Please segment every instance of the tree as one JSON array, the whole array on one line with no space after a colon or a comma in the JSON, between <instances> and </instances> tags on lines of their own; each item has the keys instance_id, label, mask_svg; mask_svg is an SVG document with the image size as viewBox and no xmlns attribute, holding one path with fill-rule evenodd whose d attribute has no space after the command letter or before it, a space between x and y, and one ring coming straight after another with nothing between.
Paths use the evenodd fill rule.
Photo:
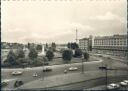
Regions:
<instances>
[{"instance_id":1,"label":"tree","mask_svg":"<svg viewBox=\"0 0 128 91\"><path fill-rule=\"evenodd\" d=\"M74 42L75 43L68 43L67 46L69 49L74 49L79 48L78 44Z\"/></svg>"},{"instance_id":2,"label":"tree","mask_svg":"<svg viewBox=\"0 0 128 91\"><path fill-rule=\"evenodd\" d=\"M37 58L38 54L35 48L31 48L28 56L29 56L29 58L33 60Z\"/></svg>"},{"instance_id":3,"label":"tree","mask_svg":"<svg viewBox=\"0 0 128 91\"><path fill-rule=\"evenodd\" d=\"M72 57L72 53L73 54L71 50L64 50L62 54L62 59L63 57L64 62L69 63L67 62L71 61Z\"/></svg>"},{"instance_id":4,"label":"tree","mask_svg":"<svg viewBox=\"0 0 128 91\"><path fill-rule=\"evenodd\" d=\"M25 54L23 50L24 49L19 48L17 51L17 59L21 58L25 58Z\"/></svg>"},{"instance_id":5,"label":"tree","mask_svg":"<svg viewBox=\"0 0 128 91\"><path fill-rule=\"evenodd\" d=\"M16 62L18 65L22 65L25 61L25 54L22 48L19 48L16 53Z\"/></svg>"},{"instance_id":6,"label":"tree","mask_svg":"<svg viewBox=\"0 0 128 91\"><path fill-rule=\"evenodd\" d=\"M46 52L46 56L50 62L53 58L54 56L54 55L53 51L49 50Z\"/></svg>"},{"instance_id":7,"label":"tree","mask_svg":"<svg viewBox=\"0 0 128 91\"><path fill-rule=\"evenodd\" d=\"M30 49L30 43L28 43L28 49Z\"/></svg>"},{"instance_id":8,"label":"tree","mask_svg":"<svg viewBox=\"0 0 128 91\"><path fill-rule=\"evenodd\" d=\"M17 64L16 61L16 56L13 51L14 50L10 50L7 56L7 62L12 65L16 65Z\"/></svg>"},{"instance_id":9,"label":"tree","mask_svg":"<svg viewBox=\"0 0 128 91\"><path fill-rule=\"evenodd\" d=\"M74 57L82 57L82 53L81 49L77 48L76 50L75 48L75 52Z\"/></svg>"},{"instance_id":10,"label":"tree","mask_svg":"<svg viewBox=\"0 0 128 91\"><path fill-rule=\"evenodd\" d=\"M89 59L89 55L86 51L83 55L84 55L84 59L88 60ZM84 69L83 58L82 61L82 73L84 73Z\"/></svg>"},{"instance_id":11,"label":"tree","mask_svg":"<svg viewBox=\"0 0 128 91\"><path fill-rule=\"evenodd\" d=\"M67 46L70 50L71 48L71 43L68 43Z\"/></svg>"},{"instance_id":12,"label":"tree","mask_svg":"<svg viewBox=\"0 0 128 91\"><path fill-rule=\"evenodd\" d=\"M56 44L53 42L51 46L54 52L56 49Z\"/></svg>"},{"instance_id":13,"label":"tree","mask_svg":"<svg viewBox=\"0 0 128 91\"><path fill-rule=\"evenodd\" d=\"M41 51L42 49L42 45L37 45L36 48L36 50Z\"/></svg>"},{"instance_id":14,"label":"tree","mask_svg":"<svg viewBox=\"0 0 128 91\"><path fill-rule=\"evenodd\" d=\"M89 55L86 51L84 54L84 60L85 58L88 62L89 56Z\"/></svg>"}]
</instances>

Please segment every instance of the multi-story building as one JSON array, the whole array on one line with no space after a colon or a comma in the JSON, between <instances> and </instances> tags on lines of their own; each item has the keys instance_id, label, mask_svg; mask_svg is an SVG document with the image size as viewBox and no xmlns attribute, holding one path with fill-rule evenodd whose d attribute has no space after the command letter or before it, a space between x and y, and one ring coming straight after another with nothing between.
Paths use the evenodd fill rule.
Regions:
<instances>
[{"instance_id":1,"label":"multi-story building","mask_svg":"<svg viewBox=\"0 0 128 91\"><path fill-rule=\"evenodd\" d=\"M84 51L91 51L92 49L92 36L89 36L89 38L85 38L79 39L79 48Z\"/></svg>"},{"instance_id":2,"label":"multi-story building","mask_svg":"<svg viewBox=\"0 0 128 91\"><path fill-rule=\"evenodd\" d=\"M127 45L127 35L112 35L114 36L110 36L96 37L94 39L94 43L93 50L95 51L104 53L118 56L123 56L124 55L125 56L126 55Z\"/></svg>"}]
</instances>

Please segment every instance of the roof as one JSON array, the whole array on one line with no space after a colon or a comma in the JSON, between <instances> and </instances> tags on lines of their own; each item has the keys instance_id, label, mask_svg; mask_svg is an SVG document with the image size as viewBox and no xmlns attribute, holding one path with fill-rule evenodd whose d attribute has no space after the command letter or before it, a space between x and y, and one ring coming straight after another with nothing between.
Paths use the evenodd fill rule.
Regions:
<instances>
[{"instance_id":1,"label":"roof","mask_svg":"<svg viewBox=\"0 0 128 91\"><path fill-rule=\"evenodd\" d=\"M114 35L112 36L96 36L95 39L106 39L119 38L127 38L127 35Z\"/></svg>"}]
</instances>

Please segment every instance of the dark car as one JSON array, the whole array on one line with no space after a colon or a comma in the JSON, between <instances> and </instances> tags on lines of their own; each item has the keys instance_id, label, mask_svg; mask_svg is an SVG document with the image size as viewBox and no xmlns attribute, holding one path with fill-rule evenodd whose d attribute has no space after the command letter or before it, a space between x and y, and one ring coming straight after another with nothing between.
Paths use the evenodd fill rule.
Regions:
<instances>
[{"instance_id":1,"label":"dark car","mask_svg":"<svg viewBox=\"0 0 128 91\"><path fill-rule=\"evenodd\" d=\"M18 80L14 83L14 87L18 87L24 84L23 81Z\"/></svg>"},{"instance_id":2,"label":"dark car","mask_svg":"<svg viewBox=\"0 0 128 91\"><path fill-rule=\"evenodd\" d=\"M47 62L43 63L43 65L50 65L48 64L50 63Z\"/></svg>"},{"instance_id":3,"label":"dark car","mask_svg":"<svg viewBox=\"0 0 128 91\"><path fill-rule=\"evenodd\" d=\"M52 71L52 68L48 67L47 67L43 69L43 72L47 72Z\"/></svg>"}]
</instances>

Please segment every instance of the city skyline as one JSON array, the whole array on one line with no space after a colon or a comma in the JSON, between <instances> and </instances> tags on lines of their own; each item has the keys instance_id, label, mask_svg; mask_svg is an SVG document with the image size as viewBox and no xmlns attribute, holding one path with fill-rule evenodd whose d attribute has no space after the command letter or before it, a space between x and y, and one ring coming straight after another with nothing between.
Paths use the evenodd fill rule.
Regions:
<instances>
[{"instance_id":1,"label":"city skyline","mask_svg":"<svg viewBox=\"0 0 128 91\"><path fill-rule=\"evenodd\" d=\"M77 28L78 32L78 39L80 39L84 37L88 37L89 35L98 36L107 36L117 34L126 34L127 32L127 1L126 0L122 0L118 1L109 1L111 2L103 1L101 2L97 1L87 2L89 1L71 2L51 2L53 3L43 2L41 3L37 1L38 2L34 2L28 3L20 1L20 3L18 2L6 2L2 1L1 14L2 12L1 21L2 22L1 29L2 29L1 36L2 41L12 42L29 43L27 42L52 43L50 42L63 43L71 42L75 41L76 35L75 29Z\"/></svg>"}]
</instances>

